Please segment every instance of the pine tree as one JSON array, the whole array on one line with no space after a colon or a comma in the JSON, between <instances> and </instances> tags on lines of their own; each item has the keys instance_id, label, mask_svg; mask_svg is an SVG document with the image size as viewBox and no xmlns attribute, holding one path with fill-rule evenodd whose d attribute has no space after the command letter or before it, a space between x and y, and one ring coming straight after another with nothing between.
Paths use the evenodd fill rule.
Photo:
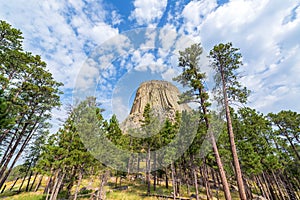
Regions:
<instances>
[{"instance_id":1,"label":"pine tree","mask_svg":"<svg viewBox=\"0 0 300 200\"><path fill-rule=\"evenodd\" d=\"M211 130L211 125L209 121L209 114L208 107L211 105L208 101L208 94L205 90L204 84L206 77L205 73L201 72L199 64L200 58L203 51L200 44L193 44L191 47L187 48L183 52L179 52L180 55L179 60L179 67L182 67L183 72L177 77L173 79L179 82L184 86L187 86L191 88L190 90L186 91L182 97L183 102L188 102L195 101L200 104L200 109L202 112L200 118L204 120L211 140L215 157L223 185L225 196L227 200L231 199L231 196L225 173L219 154L214 134Z\"/></svg>"},{"instance_id":2,"label":"pine tree","mask_svg":"<svg viewBox=\"0 0 300 200\"><path fill-rule=\"evenodd\" d=\"M211 65L216 71L215 77L216 85L216 92L220 101L223 102L225 110L226 116L227 126L233 160L234 165L235 169L236 178L238 185L240 198L243 200L246 200L246 195L243 182L242 175L238 158L232 125L229 106L230 101L237 101L243 103L245 103L249 94L249 92L246 88L241 86L241 85L238 81L237 71L242 64L241 58L241 54L239 53L237 48L232 47L232 43L222 44L214 46L210 52L209 56L211 60Z\"/></svg>"},{"instance_id":3,"label":"pine tree","mask_svg":"<svg viewBox=\"0 0 300 200\"><path fill-rule=\"evenodd\" d=\"M154 113L149 103L147 103L144 109L143 116L143 120L141 120L141 127L143 136L144 136L141 142L143 147L146 151L146 174L147 190L147 194L150 195L150 191L151 183L150 179L151 165L151 151L154 150L155 145L156 141L156 136L159 131L158 129L159 125L159 121L156 119L159 119L154 116Z\"/></svg>"},{"instance_id":4,"label":"pine tree","mask_svg":"<svg viewBox=\"0 0 300 200\"><path fill-rule=\"evenodd\" d=\"M0 41L1 45L0 50L0 79L5 101L7 106L6 110L10 119L14 119L14 125L4 130L1 129L0 143L4 153L1 155L0 170L0 188L2 187L12 169L26 147L34 137L44 125L51 116L50 111L55 107L60 105L60 92L59 88L62 84L57 82L53 79L52 75L46 68L46 63L37 55L33 55L29 52L24 52L22 48L22 36L20 31L13 28L5 22L1 20L0 25Z\"/></svg>"}]
</instances>

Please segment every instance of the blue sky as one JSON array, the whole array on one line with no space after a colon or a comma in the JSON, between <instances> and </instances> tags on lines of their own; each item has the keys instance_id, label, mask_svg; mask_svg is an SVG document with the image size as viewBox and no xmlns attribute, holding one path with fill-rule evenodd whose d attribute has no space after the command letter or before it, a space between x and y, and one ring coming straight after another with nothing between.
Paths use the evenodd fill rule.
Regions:
<instances>
[{"instance_id":1,"label":"blue sky","mask_svg":"<svg viewBox=\"0 0 300 200\"><path fill-rule=\"evenodd\" d=\"M244 65L242 69L243 76L241 82L252 91L249 101L249 105L264 113L275 112L284 109L291 109L300 113L300 83L299 79L300 69L300 2L296 0L231 0L227 1L219 0L203 0L199 1L181 0L176 1L158 0L134 0L130 1L114 0L54 0L48 1L26 0L0 0L0 19L4 20L23 31L25 49L41 56L47 63L49 69L57 80L63 82L65 94L62 99L65 104L72 102L73 93L76 97L87 95L95 95L106 110L106 116L116 113L121 121L128 114L132 96L141 82L152 79L159 79L170 80L180 72L176 65L178 52L193 43L201 43L205 51L201 64L201 69L211 75L205 55L216 44L223 42L231 42L242 52ZM62 111L55 110L54 117L62 116ZM208 80L209 90L212 83Z\"/></svg>"}]
</instances>

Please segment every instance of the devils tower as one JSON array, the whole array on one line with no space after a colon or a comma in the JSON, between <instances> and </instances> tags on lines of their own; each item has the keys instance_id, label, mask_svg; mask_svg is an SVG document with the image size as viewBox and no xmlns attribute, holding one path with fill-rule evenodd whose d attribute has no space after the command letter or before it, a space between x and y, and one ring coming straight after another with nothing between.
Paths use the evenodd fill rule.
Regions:
<instances>
[{"instance_id":1,"label":"devils tower","mask_svg":"<svg viewBox=\"0 0 300 200\"><path fill-rule=\"evenodd\" d=\"M178 88L171 83L166 81L156 80L144 82L139 85L129 116L125 119L121 126L125 132L128 128L135 128L140 126L140 122L143 118L144 109L147 103L149 103L152 109L159 113L163 113L164 117L173 120L175 116L176 111L182 112L184 110L192 110L187 104L179 104L179 98L180 92Z\"/></svg>"}]
</instances>

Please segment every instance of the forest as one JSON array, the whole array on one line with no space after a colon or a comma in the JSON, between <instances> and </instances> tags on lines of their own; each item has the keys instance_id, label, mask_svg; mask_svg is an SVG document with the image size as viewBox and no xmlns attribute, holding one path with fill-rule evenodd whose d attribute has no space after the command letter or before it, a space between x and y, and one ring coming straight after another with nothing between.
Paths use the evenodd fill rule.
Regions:
<instances>
[{"instance_id":1,"label":"forest","mask_svg":"<svg viewBox=\"0 0 300 200\"><path fill-rule=\"evenodd\" d=\"M247 106L248 98L251 93L240 81L239 69L243 67L241 52L231 43L221 43L214 46L209 53L210 66L214 71L215 88L211 91L207 91L205 85L208 76L201 70L200 60L203 50L200 44L194 44L179 52L178 66L183 72L173 80L188 88L180 97L182 103L195 102L198 108L190 112L177 112L174 120L166 119L158 123L155 111L149 102L144 110L140 129L128 131L138 131L150 137L136 138L123 132L115 114L109 119L103 118L103 109L95 97L88 97L84 100L66 108L68 116L57 132L52 134L50 121L52 110L63 106L60 97L63 93L61 89L63 84L55 80L41 57L23 49L23 39L22 32L4 21L0 21L0 168L0 198L15 199L44 199L48 200L63 199L175 199L227 199L242 199L293 200L300 199L300 114L291 110L283 110L279 112L263 113ZM98 148L98 143L107 140L117 148L137 155L125 159L122 155L110 159L127 170L119 170L99 161L95 155L105 156L111 149ZM162 153L154 153L159 149L173 142L176 147L183 145L189 138L183 137L191 123L197 130L190 146L175 161L171 160L178 148L170 148ZM202 143L208 138L210 144L208 154L203 154ZM211 97L218 103L218 109L213 109ZM175 141L176 136L180 133L180 138Z\"/></svg>"}]
</instances>

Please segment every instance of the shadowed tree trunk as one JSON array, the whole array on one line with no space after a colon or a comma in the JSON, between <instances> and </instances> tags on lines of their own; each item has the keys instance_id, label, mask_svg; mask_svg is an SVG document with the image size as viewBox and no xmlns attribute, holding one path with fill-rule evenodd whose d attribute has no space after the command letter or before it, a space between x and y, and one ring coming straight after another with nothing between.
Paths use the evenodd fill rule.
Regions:
<instances>
[{"instance_id":1,"label":"shadowed tree trunk","mask_svg":"<svg viewBox=\"0 0 300 200\"><path fill-rule=\"evenodd\" d=\"M33 172L34 171L30 170L30 175L29 175L27 184L26 188L26 192L30 191L29 190L30 181L32 176Z\"/></svg>"},{"instance_id":2,"label":"shadowed tree trunk","mask_svg":"<svg viewBox=\"0 0 300 200\"><path fill-rule=\"evenodd\" d=\"M39 180L34 190L34 192L37 192L41 184L43 179L43 175L41 175Z\"/></svg>"},{"instance_id":3,"label":"shadowed tree trunk","mask_svg":"<svg viewBox=\"0 0 300 200\"><path fill-rule=\"evenodd\" d=\"M171 168L172 180L173 194L173 200L176 200L176 185L175 174L175 170L174 165L175 164L171 163Z\"/></svg>"},{"instance_id":4,"label":"shadowed tree trunk","mask_svg":"<svg viewBox=\"0 0 300 200\"><path fill-rule=\"evenodd\" d=\"M82 179L82 170L84 169L80 168L78 177L78 181L76 187L74 196L74 200L78 199L77 198L77 194L78 196L79 189Z\"/></svg>"},{"instance_id":5,"label":"shadowed tree trunk","mask_svg":"<svg viewBox=\"0 0 300 200\"><path fill-rule=\"evenodd\" d=\"M19 176L14 182L10 189L10 192L12 190L16 183L19 179Z\"/></svg>"},{"instance_id":6,"label":"shadowed tree trunk","mask_svg":"<svg viewBox=\"0 0 300 200\"><path fill-rule=\"evenodd\" d=\"M34 176L33 182L32 183L29 189L29 191L32 191L33 186L35 182L38 175L37 171Z\"/></svg>"}]
</instances>

